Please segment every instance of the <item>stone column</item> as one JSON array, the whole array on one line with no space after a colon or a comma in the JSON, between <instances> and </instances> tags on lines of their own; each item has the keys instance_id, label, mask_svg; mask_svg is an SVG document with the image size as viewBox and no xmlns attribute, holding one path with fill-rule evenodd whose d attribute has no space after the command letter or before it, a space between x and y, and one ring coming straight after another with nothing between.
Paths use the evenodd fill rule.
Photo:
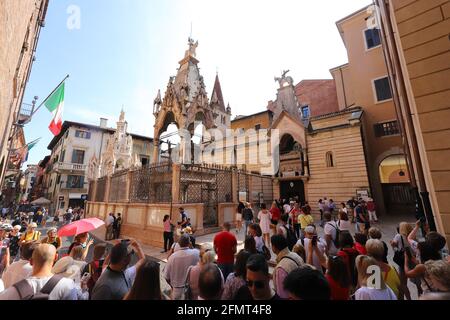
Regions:
<instances>
[{"instance_id":1,"label":"stone column","mask_svg":"<svg viewBox=\"0 0 450 320\"><path fill-rule=\"evenodd\" d=\"M178 164L172 164L172 203L177 204L179 203L180 199L179 200L180 188L180 182L181 166Z\"/></svg>"},{"instance_id":2,"label":"stone column","mask_svg":"<svg viewBox=\"0 0 450 320\"><path fill-rule=\"evenodd\" d=\"M153 152L152 163L155 164L159 162L159 141L158 139L154 139L153 144Z\"/></svg>"}]
</instances>

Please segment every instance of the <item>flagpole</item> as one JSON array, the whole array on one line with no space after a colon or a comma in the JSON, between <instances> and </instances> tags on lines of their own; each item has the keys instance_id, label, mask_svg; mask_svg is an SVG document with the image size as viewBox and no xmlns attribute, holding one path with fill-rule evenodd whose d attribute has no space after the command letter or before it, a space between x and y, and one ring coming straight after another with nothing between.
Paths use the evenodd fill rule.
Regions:
<instances>
[{"instance_id":1,"label":"flagpole","mask_svg":"<svg viewBox=\"0 0 450 320\"><path fill-rule=\"evenodd\" d=\"M63 82L69 78L69 73L56 87L45 99L36 109L32 112L31 117L41 108L52 94L60 87Z\"/></svg>"}]
</instances>

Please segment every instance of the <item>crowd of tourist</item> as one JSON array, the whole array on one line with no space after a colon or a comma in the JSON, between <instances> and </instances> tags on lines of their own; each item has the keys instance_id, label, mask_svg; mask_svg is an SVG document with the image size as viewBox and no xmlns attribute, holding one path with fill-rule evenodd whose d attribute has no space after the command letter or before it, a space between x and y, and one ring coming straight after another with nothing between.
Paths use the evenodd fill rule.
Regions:
<instances>
[{"instance_id":1,"label":"crowd of tourist","mask_svg":"<svg viewBox=\"0 0 450 320\"><path fill-rule=\"evenodd\" d=\"M36 299L41 300L309 300L408 300L413 298L407 283L415 284L420 299L450 299L450 265L445 238L437 232L429 231L420 220L415 225L405 222L400 223L397 234L386 243L379 228L370 224L370 216L365 217L367 204L357 200L352 208L346 203L340 209L322 206L320 221L315 221L310 205L294 201L275 201L269 210L264 204L259 205L260 210L255 212L250 203L240 203L237 212L246 227L242 250L230 223L223 223L223 230L215 235L212 244L204 244L197 248L191 232L189 216L180 208L180 221L173 223L168 216L164 217L164 252L168 252L167 264L163 265L152 258L146 257L140 244L132 239L114 239L109 250L105 242L95 244L88 233L76 235L65 253L61 251L62 241L57 234L57 228L39 229L36 222L27 223L25 230L18 224L12 225L3 220L0 229L0 300ZM117 238L114 222L121 218L110 215L106 228L108 237ZM391 249L394 253L393 262L388 256ZM182 231L173 237L176 227ZM357 228L352 228L353 217ZM243 224L237 224L237 232Z\"/></svg>"}]
</instances>

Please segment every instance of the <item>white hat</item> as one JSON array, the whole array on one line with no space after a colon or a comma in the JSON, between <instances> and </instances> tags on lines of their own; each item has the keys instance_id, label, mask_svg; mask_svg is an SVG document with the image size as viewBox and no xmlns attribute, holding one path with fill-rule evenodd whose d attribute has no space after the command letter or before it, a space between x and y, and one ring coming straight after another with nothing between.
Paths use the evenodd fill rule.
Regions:
<instances>
[{"instance_id":1,"label":"white hat","mask_svg":"<svg viewBox=\"0 0 450 320\"><path fill-rule=\"evenodd\" d=\"M14 225L16 226L12 227L18 231L20 231L22 227L20 226L22 225Z\"/></svg>"},{"instance_id":2,"label":"white hat","mask_svg":"<svg viewBox=\"0 0 450 320\"><path fill-rule=\"evenodd\" d=\"M34 222L33 222L29 224L29 227L32 228L37 228L38 227L36 223Z\"/></svg>"},{"instance_id":3,"label":"white hat","mask_svg":"<svg viewBox=\"0 0 450 320\"><path fill-rule=\"evenodd\" d=\"M52 269L52 273L61 275L62 276L66 278L75 279L80 276L80 268L79 266L72 257L68 256L61 258L60 260L56 262Z\"/></svg>"},{"instance_id":4,"label":"white hat","mask_svg":"<svg viewBox=\"0 0 450 320\"><path fill-rule=\"evenodd\" d=\"M305 232L309 234L315 234L315 230L314 226L308 226L305 228Z\"/></svg>"}]
</instances>

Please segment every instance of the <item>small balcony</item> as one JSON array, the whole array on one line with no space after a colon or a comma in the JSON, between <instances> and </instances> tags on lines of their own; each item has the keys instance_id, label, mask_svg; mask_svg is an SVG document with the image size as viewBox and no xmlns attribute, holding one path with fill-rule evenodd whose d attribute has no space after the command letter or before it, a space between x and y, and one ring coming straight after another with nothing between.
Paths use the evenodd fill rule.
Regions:
<instances>
[{"instance_id":1,"label":"small balcony","mask_svg":"<svg viewBox=\"0 0 450 320\"><path fill-rule=\"evenodd\" d=\"M24 124L30 122L32 115L34 111L35 104L22 103L19 114L18 123L23 125Z\"/></svg>"},{"instance_id":2,"label":"small balcony","mask_svg":"<svg viewBox=\"0 0 450 320\"><path fill-rule=\"evenodd\" d=\"M58 162L54 164L53 169L57 171L69 171L73 172L76 171L81 172L85 172L87 165L83 164L79 164L67 163Z\"/></svg>"},{"instance_id":3,"label":"small balcony","mask_svg":"<svg viewBox=\"0 0 450 320\"><path fill-rule=\"evenodd\" d=\"M72 193L79 193L86 194L88 193L88 189L86 187L76 186L65 183L63 183L60 189L63 190L67 190L71 192Z\"/></svg>"}]
</instances>

